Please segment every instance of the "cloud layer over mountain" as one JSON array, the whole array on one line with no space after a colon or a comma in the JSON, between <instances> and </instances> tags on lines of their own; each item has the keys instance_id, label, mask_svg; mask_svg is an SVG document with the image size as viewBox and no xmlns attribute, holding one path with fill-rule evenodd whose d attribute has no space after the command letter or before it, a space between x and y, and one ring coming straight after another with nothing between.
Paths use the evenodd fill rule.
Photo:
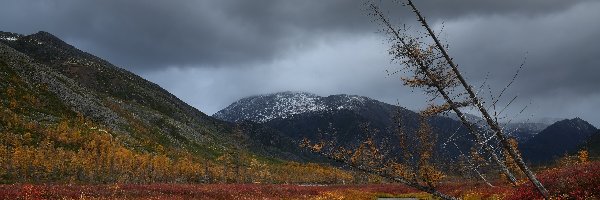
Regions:
<instances>
[{"instance_id":1,"label":"cloud layer over mountain","mask_svg":"<svg viewBox=\"0 0 600 200\"><path fill-rule=\"evenodd\" d=\"M401 86L397 76L388 76L385 70L393 70L399 67L389 62L385 37L366 12L362 1L333 0L329 1L275 1L271 0L249 1L178 1L140 0L122 1L58 0L52 1L30 0L6 0L0 8L0 30L28 34L42 30L50 32L87 51L156 82L187 102L210 114L247 95L288 90L302 90L324 95L342 93L363 95L415 109L422 108L425 104L420 93ZM506 102L514 96L519 95L517 102L511 106L512 115L526 105L530 105L521 118L536 117L580 117L600 126L600 116L593 112L600 101L600 79L596 78L600 71L600 53L596 37L600 35L600 24L596 22L600 17L600 1L588 1L531 0L525 1L466 0L454 1L430 0L416 2L438 31L444 29L440 37L450 45L450 51L473 85L481 84L489 73L487 82L496 93L506 84L526 57L525 67L508 94ZM407 8L391 3L384 3L393 21L398 24L406 23L413 31L420 28Z\"/></svg>"}]
</instances>

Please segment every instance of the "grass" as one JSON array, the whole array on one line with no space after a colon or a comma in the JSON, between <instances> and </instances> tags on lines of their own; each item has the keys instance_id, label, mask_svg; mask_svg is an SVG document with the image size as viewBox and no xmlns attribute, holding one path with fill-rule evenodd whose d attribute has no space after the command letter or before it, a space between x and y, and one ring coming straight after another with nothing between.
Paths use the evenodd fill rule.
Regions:
<instances>
[{"instance_id":1,"label":"grass","mask_svg":"<svg viewBox=\"0 0 600 200\"><path fill-rule=\"evenodd\" d=\"M13 184L11 185L0 185L0 199L219 199L282 199L349 200L376 199L380 197L414 198L423 199L436 199L430 195L399 184L338 185L306 185L284 184L111 184L89 185L54 184L37 185L27 184ZM540 179L551 193L553 199L598 199L600 195L600 162L596 161L548 169L537 173ZM496 187L488 187L480 183L460 182L441 184L439 189L444 192L465 199L542 199L531 184L525 181L517 187L496 184Z\"/></svg>"}]
</instances>

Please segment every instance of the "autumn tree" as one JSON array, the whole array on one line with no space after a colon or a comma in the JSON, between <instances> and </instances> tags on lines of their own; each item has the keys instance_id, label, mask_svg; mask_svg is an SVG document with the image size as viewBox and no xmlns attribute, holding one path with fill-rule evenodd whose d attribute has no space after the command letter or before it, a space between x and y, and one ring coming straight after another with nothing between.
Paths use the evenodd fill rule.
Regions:
<instances>
[{"instance_id":1,"label":"autumn tree","mask_svg":"<svg viewBox=\"0 0 600 200\"><path fill-rule=\"evenodd\" d=\"M358 182L364 182L371 178L387 179L402 183L415 188L432 194L443 199L457 199L437 190L437 183L446 175L439 170L434 158L435 150L435 137L428 122L428 116L421 115L419 128L414 138L408 137L400 121L397 129L400 151L402 152L400 157L388 155L382 151L381 143L375 141L373 135L366 134L364 141L360 142L355 148L346 148L337 146L333 143L320 141L312 143L307 139L301 141L300 146L322 154L329 158L343 163L355 170L365 174L357 174L366 178L359 177ZM367 123L363 128L365 132L373 134L378 131L369 128Z\"/></svg>"},{"instance_id":2,"label":"autumn tree","mask_svg":"<svg viewBox=\"0 0 600 200\"><path fill-rule=\"evenodd\" d=\"M474 139L475 143L484 150L485 154L490 156L492 161L497 165L512 182L516 181L513 174L506 164L506 160L495 151L496 147L491 141L499 141L499 148L507 152L510 158L515 162L518 167L536 187L542 196L546 199L550 198L548 192L538 180L535 175L526 165L503 131L498 120L497 116L491 115L487 107L477 93L461 74L457 66L446 50L447 46L442 44L435 33L412 0L407 0L404 5L409 7L416 16L418 21L426 31L423 35L415 36L410 35L405 29L398 28L392 24L386 15L374 1L368 4L371 13L384 28L385 32L390 36L391 47L389 52L393 59L403 65L405 70L411 72L411 76L403 78L404 84L410 87L421 88L434 99L439 98L444 102L440 105L432 104L426 111L429 116L451 111L455 113ZM484 119L485 126L478 126L468 120L461 109L467 107L474 107ZM493 101L491 106L495 106L498 101Z\"/></svg>"},{"instance_id":3,"label":"autumn tree","mask_svg":"<svg viewBox=\"0 0 600 200\"><path fill-rule=\"evenodd\" d=\"M580 163L585 163L589 162L589 154L588 150L584 149L582 150L581 150L577 153L578 159Z\"/></svg>"}]
</instances>

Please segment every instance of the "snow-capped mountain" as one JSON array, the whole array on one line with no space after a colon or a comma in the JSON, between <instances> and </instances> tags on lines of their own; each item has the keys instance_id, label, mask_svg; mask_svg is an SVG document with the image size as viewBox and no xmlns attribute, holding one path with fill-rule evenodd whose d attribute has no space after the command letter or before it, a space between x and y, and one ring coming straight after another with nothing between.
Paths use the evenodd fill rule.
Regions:
<instances>
[{"instance_id":1,"label":"snow-capped mountain","mask_svg":"<svg viewBox=\"0 0 600 200\"><path fill-rule=\"evenodd\" d=\"M326 97L322 97L314 94L303 92L282 92L264 95L260 95L244 98L233 103L212 116L226 121L235 122L247 120L261 123L276 119L285 119L299 114L340 110L349 110L358 111L368 104L384 104L384 103L362 96L341 94L339 95L333 95Z\"/></svg>"},{"instance_id":2,"label":"snow-capped mountain","mask_svg":"<svg viewBox=\"0 0 600 200\"><path fill-rule=\"evenodd\" d=\"M235 102L226 108L216 113L213 117L232 122L239 122L247 120L261 123L278 131L297 142L306 139L313 141L326 141L352 150L368 138L372 138L382 150L389 153L390 159L399 154L397 132L399 124L410 139L415 139L414 135L418 128L420 119L419 114L399 106L389 104L366 97L342 94L323 97L313 94L302 92L282 92L278 93L248 97ZM460 129L461 123L446 117L439 116L428 120L434 130L436 137L437 150L450 157L457 155L457 148L442 148L442 143L448 140L451 135L465 135L465 129ZM465 136L455 140L460 144L469 144Z\"/></svg>"},{"instance_id":3,"label":"snow-capped mountain","mask_svg":"<svg viewBox=\"0 0 600 200\"><path fill-rule=\"evenodd\" d=\"M372 137L379 146L391 156L398 155L397 128L402 127L409 137L413 138L420 122L419 114L396 105L392 105L365 97L341 94L324 97L304 92L281 92L272 94L251 96L235 102L226 108L216 113L213 117L232 122L253 121L274 129L297 142L304 139L312 141L328 141L346 148L354 148L368 137ZM533 162L546 161L563 154L575 151L588 140L590 133L598 130L581 119L577 118L570 120L564 120L550 125L542 123L516 123L502 124L507 135L517 138L525 158ZM427 119L435 135L436 150L443 155L449 157L455 157L462 151L468 151L473 144L470 136L458 121L451 114L447 116L438 116ZM448 144L455 143L468 148L459 150ZM468 117L475 122L482 120L475 115Z\"/></svg>"}]
</instances>

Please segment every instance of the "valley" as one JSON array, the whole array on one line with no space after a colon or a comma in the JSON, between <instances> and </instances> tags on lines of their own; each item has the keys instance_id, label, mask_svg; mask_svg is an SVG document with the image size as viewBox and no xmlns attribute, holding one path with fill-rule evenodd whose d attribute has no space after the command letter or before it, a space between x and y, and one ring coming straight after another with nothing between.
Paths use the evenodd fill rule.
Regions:
<instances>
[{"instance_id":1,"label":"valley","mask_svg":"<svg viewBox=\"0 0 600 200\"><path fill-rule=\"evenodd\" d=\"M502 142L489 131L483 118L473 115L467 116L472 130L458 116L444 112L430 116L398 105L392 105L369 97L350 94L338 94L323 96L301 91L287 91L249 96L236 101L211 116L188 104L158 85L92 54L80 50L48 32L42 31L28 35L0 31L0 159L0 199L318 199L372 199L380 197L404 197L430 199L436 191L468 199L533 199L539 197L525 174L519 173L516 163L504 149L497 148L487 152L480 147L482 143L498 144ZM576 198L598 198L600 156L599 145L600 130L580 117L549 121L500 123L510 143L539 176L541 181L555 197ZM515 171L516 182L512 183L488 154L498 155L511 171ZM474 138L473 131L486 137L484 142Z\"/></svg>"}]
</instances>

